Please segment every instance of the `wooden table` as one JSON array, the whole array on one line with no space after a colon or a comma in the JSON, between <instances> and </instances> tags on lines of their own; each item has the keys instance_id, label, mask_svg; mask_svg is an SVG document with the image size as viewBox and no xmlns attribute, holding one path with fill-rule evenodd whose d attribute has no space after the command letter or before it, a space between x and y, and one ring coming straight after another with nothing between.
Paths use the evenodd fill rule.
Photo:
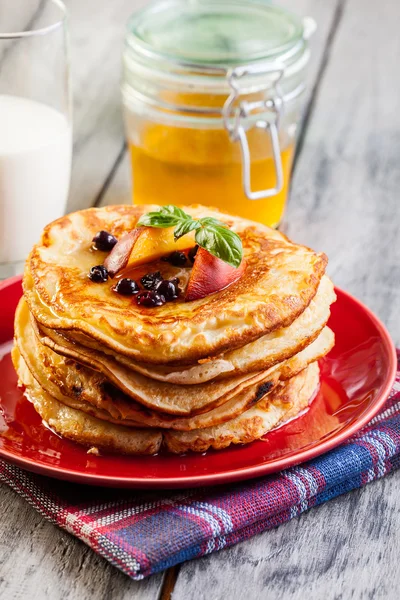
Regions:
<instances>
[{"instance_id":1,"label":"wooden table","mask_svg":"<svg viewBox=\"0 0 400 600\"><path fill-rule=\"evenodd\" d=\"M400 346L400 198L400 35L400 3L392 0L289 0L285 3L298 12L315 17L319 26L312 43L313 53L309 84L309 95L300 136L287 219L289 236L327 253L330 258L329 273L337 284L360 298L385 321L396 343ZM398 531L400 527L400 472L318 507L282 526L236 546L139 583L130 580L80 542L42 519L24 500L4 486L0 490L0 597L36 600L128 599L153 600L172 596L173 600L278 599L316 600L397 598L400 581ZM123 136L119 89L119 64L124 22L135 7L146 2L135 0L69 0L75 108L75 149L70 208L129 201L129 175Z\"/></svg>"}]
</instances>

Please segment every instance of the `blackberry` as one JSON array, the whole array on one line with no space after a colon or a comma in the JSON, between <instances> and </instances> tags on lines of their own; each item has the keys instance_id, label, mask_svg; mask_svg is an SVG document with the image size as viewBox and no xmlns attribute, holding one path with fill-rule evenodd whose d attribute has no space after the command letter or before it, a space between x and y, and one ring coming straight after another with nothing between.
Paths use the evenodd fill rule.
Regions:
<instances>
[{"instance_id":1,"label":"blackberry","mask_svg":"<svg viewBox=\"0 0 400 600\"><path fill-rule=\"evenodd\" d=\"M124 278L120 279L113 289L115 292L121 295L129 296L137 294L141 291L136 281L128 278Z\"/></svg>"},{"instance_id":2,"label":"blackberry","mask_svg":"<svg viewBox=\"0 0 400 600\"><path fill-rule=\"evenodd\" d=\"M165 298L153 290L147 290L139 293L136 297L137 304L147 307L153 307L160 306L165 304Z\"/></svg>"},{"instance_id":3,"label":"blackberry","mask_svg":"<svg viewBox=\"0 0 400 600\"><path fill-rule=\"evenodd\" d=\"M98 265L91 268L89 273L89 277L91 281L98 283L103 283L107 281L108 277L108 272L106 268L102 265Z\"/></svg>"},{"instance_id":4,"label":"blackberry","mask_svg":"<svg viewBox=\"0 0 400 600\"><path fill-rule=\"evenodd\" d=\"M156 271L158 272L149 273L143 276L140 281L141 281L143 287L148 290L155 290L158 284L162 281L163 281L163 277L161 275L160 271Z\"/></svg>"},{"instance_id":5,"label":"blackberry","mask_svg":"<svg viewBox=\"0 0 400 600\"><path fill-rule=\"evenodd\" d=\"M179 293L179 289L176 282L171 280L164 280L158 284L156 289L156 293L164 297L167 302L174 300L178 297Z\"/></svg>"},{"instance_id":6,"label":"blackberry","mask_svg":"<svg viewBox=\"0 0 400 600\"><path fill-rule=\"evenodd\" d=\"M173 251L169 256L164 259L171 264L171 265L179 267L186 265L187 259L186 255L182 252L178 251Z\"/></svg>"},{"instance_id":7,"label":"blackberry","mask_svg":"<svg viewBox=\"0 0 400 600\"><path fill-rule=\"evenodd\" d=\"M106 231L102 230L95 235L93 239L94 244L95 248L101 251L110 251L115 246L118 241L116 237Z\"/></svg>"}]
</instances>

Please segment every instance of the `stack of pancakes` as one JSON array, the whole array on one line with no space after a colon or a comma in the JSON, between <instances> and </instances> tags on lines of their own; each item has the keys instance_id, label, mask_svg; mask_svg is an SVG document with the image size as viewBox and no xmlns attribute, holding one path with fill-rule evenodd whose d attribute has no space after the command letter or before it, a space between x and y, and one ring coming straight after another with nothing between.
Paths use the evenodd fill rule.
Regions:
<instances>
[{"instance_id":1,"label":"stack of pancakes","mask_svg":"<svg viewBox=\"0 0 400 600\"><path fill-rule=\"evenodd\" d=\"M191 302L184 302L184 289L190 274L190 267L175 267L162 261L143 266L137 276L160 269L164 277L179 276L182 294L178 300L153 308L139 306L132 297L118 295L112 290L115 280L95 284L88 277L90 267L104 263L107 253L93 249L92 238L103 229L119 238L134 228L141 215L158 207L152 206L117 206L80 211L59 219L45 228L40 241L33 249L27 261L23 284L24 292L16 313L13 359L21 384L25 386L27 396L48 426L60 435L86 445L95 453L97 449L132 454L153 454L164 448L175 453L224 448L231 444L249 443L302 412L313 398L319 386L318 359L326 355L334 343L333 332L326 326L335 297L332 283L324 273L327 261L325 255L293 243L280 233L262 225L200 206L185 207L185 211L196 218L210 216L222 221L242 237L246 269L240 280L221 291Z\"/></svg>"}]
</instances>

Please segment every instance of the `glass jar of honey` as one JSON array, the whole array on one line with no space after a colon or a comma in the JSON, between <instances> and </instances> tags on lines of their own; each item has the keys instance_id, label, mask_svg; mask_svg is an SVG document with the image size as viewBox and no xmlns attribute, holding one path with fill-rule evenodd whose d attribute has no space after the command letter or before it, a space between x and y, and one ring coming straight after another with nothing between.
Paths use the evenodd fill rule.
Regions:
<instances>
[{"instance_id":1,"label":"glass jar of honey","mask_svg":"<svg viewBox=\"0 0 400 600\"><path fill-rule=\"evenodd\" d=\"M258 0L239 1L231 0L162 0L133 15L128 24L124 50L122 91L126 130L132 168L133 200L135 204L153 203L182 205L196 203L205 204L276 227L281 221L287 196L297 128L305 85L305 70L309 58L308 37L313 25L310 20L303 21L287 11Z\"/></svg>"}]
</instances>

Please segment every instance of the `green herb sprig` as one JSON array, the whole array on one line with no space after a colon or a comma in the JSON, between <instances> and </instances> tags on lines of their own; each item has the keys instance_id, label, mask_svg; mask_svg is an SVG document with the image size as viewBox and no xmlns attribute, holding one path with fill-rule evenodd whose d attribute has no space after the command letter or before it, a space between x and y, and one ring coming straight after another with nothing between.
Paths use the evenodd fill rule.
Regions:
<instances>
[{"instance_id":1,"label":"green herb sprig","mask_svg":"<svg viewBox=\"0 0 400 600\"><path fill-rule=\"evenodd\" d=\"M137 226L143 226L159 228L165 228L174 227L174 235L175 241L185 235L194 230L195 232L195 240L197 244L215 256L232 266L236 268L240 266L243 255L242 241L239 235L229 229L225 224L218 220L211 217L206 217L198 219L194 219L180 208L173 205L166 205L161 207L159 211L150 212L143 215L138 221Z\"/></svg>"}]
</instances>

